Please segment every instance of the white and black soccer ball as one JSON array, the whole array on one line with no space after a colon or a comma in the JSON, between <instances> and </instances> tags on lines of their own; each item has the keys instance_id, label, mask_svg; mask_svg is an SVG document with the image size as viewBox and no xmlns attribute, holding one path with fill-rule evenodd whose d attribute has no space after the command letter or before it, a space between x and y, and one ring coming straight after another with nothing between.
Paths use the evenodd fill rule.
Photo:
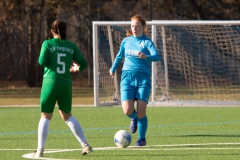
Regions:
<instances>
[{"instance_id":1,"label":"white and black soccer ball","mask_svg":"<svg viewBox=\"0 0 240 160\"><path fill-rule=\"evenodd\" d=\"M128 131L124 130L120 130L117 132L116 133L114 137L114 141L117 146L121 148L125 148L131 144L131 139L132 139L131 135Z\"/></svg>"}]
</instances>

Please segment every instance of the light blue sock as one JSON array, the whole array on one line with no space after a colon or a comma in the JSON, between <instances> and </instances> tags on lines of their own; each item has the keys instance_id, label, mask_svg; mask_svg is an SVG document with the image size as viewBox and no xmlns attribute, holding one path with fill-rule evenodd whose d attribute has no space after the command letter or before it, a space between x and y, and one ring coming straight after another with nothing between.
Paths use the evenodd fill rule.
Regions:
<instances>
[{"instance_id":1,"label":"light blue sock","mask_svg":"<svg viewBox=\"0 0 240 160\"><path fill-rule=\"evenodd\" d=\"M137 113L135 109L134 109L133 113L130 115L126 115L130 118L135 118L133 119L137 118Z\"/></svg>"},{"instance_id":2,"label":"light blue sock","mask_svg":"<svg viewBox=\"0 0 240 160\"><path fill-rule=\"evenodd\" d=\"M140 119L138 119L138 138L142 138L140 139L146 138L146 134L148 126L148 119L146 115L145 117L144 117Z\"/></svg>"}]
</instances>

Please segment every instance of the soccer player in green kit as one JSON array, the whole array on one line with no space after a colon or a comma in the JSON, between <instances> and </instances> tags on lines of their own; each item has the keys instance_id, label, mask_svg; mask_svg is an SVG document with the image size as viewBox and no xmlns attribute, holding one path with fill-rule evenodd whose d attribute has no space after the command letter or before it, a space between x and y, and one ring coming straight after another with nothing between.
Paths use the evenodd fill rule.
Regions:
<instances>
[{"instance_id":1,"label":"soccer player in green kit","mask_svg":"<svg viewBox=\"0 0 240 160\"><path fill-rule=\"evenodd\" d=\"M75 43L70 41L66 40L66 23L62 20L55 20L51 26L51 31L53 38L43 42L38 62L42 66L44 66L44 72L43 79L40 102L41 110L41 116L38 127L38 146L36 151L34 152L33 157L43 157L44 148L48 133L50 120L51 120L56 102L58 103L59 112L63 120L69 127L81 145L83 149L82 150L82 155L85 155L93 151L92 148L87 141L80 124L74 117L71 113L72 105L72 85L71 72L83 71L87 66L87 62L79 50ZM76 60L77 64L72 62Z\"/></svg>"}]
</instances>

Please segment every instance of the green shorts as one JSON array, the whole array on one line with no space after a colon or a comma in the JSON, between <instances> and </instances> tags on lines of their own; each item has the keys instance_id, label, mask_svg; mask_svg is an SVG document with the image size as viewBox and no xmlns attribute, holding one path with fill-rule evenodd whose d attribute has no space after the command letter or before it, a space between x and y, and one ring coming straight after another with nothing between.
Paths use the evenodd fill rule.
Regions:
<instances>
[{"instance_id":1,"label":"green shorts","mask_svg":"<svg viewBox=\"0 0 240 160\"><path fill-rule=\"evenodd\" d=\"M68 114L71 111L72 107L72 85L70 82L62 80L51 78L44 78L43 80L41 92L40 101L41 112L52 113L53 113L56 102L58 103L58 108Z\"/></svg>"}]
</instances>

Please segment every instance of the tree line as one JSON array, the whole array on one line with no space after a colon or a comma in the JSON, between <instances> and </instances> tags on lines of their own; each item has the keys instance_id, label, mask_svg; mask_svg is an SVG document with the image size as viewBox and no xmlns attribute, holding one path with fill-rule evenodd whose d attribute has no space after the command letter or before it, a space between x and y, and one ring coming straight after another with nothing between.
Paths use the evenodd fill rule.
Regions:
<instances>
[{"instance_id":1,"label":"tree line","mask_svg":"<svg viewBox=\"0 0 240 160\"><path fill-rule=\"evenodd\" d=\"M82 86L92 86L92 70L93 66L92 43L92 21L128 21L133 15L138 14L142 15L147 20L240 20L240 3L236 0L153 0L57 0L40 0L36 1L28 0L1 0L0 3L0 56L0 81L8 81L11 83L15 81L25 81L28 87L36 87L41 85L43 69L37 62L42 42L46 39L51 38L50 30L50 26L53 21L58 18L65 20L67 22L68 30L67 38L72 41L76 42L78 46L86 58L89 64L88 70L86 70L80 75L74 74L72 79L86 83L79 84Z\"/></svg>"}]
</instances>

